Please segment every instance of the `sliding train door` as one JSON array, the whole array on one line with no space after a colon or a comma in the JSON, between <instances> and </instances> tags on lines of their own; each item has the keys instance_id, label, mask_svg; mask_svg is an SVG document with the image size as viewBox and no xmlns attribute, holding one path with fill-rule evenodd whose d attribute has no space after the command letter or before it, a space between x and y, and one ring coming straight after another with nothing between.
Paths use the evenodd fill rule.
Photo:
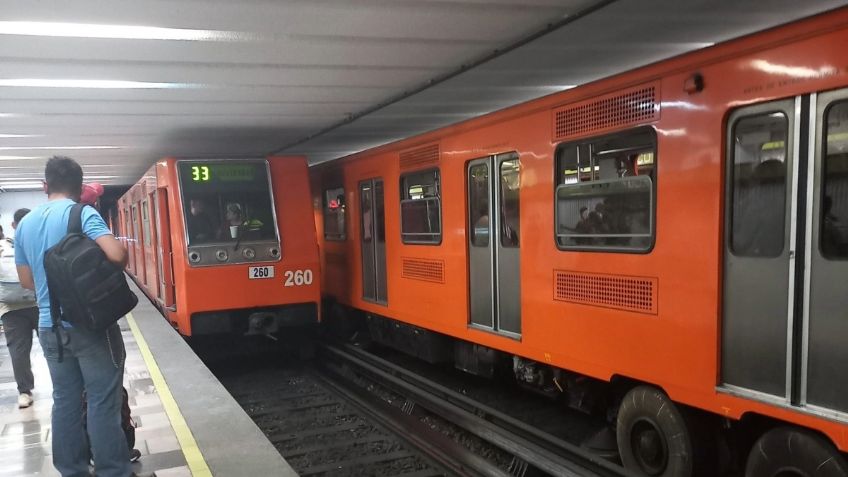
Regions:
<instances>
[{"instance_id":1,"label":"sliding train door","mask_svg":"<svg viewBox=\"0 0 848 477\"><path fill-rule=\"evenodd\" d=\"M811 220L807 232L808 239L807 253L810 258L805 295L808 299L803 318L804 337L802 344L801 402L815 407L838 412L848 419L848 379L845 374L848 361L848 294L845 287L848 282L848 89L820 94L813 97L812 104L816 106L813 120L815 124L815 143L810 152L814 160L812 187L808 200Z\"/></svg>"},{"instance_id":2,"label":"sliding train door","mask_svg":"<svg viewBox=\"0 0 848 477\"><path fill-rule=\"evenodd\" d=\"M723 324L722 333L722 378L725 385L775 396L785 396L787 392L787 331L793 302L790 292L790 266L794 261L791 206L795 199L790 181L795 163L795 138L793 133L796 123L794 101L788 100L736 110L729 119L726 188Z\"/></svg>"},{"instance_id":3,"label":"sliding train door","mask_svg":"<svg viewBox=\"0 0 848 477\"><path fill-rule=\"evenodd\" d=\"M468 240L470 319L470 326L493 331L516 338L521 336L520 265L520 206L520 162L517 154L509 153L470 161L467 167L468 220Z\"/></svg>"},{"instance_id":4,"label":"sliding train door","mask_svg":"<svg viewBox=\"0 0 848 477\"><path fill-rule=\"evenodd\" d=\"M383 180L378 178L359 182L360 228L360 234L362 269L362 285L363 299L383 305L387 304L386 248Z\"/></svg>"},{"instance_id":5,"label":"sliding train door","mask_svg":"<svg viewBox=\"0 0 848 477\"><path fill-rule=\"evenodd\" d=\"M848 381L845 377L845 365L848 361L848 294L844 293L848 277L848 89L742 108L731 115L728 122L727 170L721 368L721 390L786 405L806 407L812 411L848 419Z\"/></svg>"}]
</instances>

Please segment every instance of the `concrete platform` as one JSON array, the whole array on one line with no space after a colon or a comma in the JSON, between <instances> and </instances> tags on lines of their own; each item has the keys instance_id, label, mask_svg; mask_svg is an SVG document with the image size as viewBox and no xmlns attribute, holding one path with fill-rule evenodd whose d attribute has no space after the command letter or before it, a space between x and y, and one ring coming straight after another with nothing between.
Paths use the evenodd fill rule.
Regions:
<instances>
[{"instance_id":1,"label":"concrete platform","mask_svg":"<svg viewBox=\"0 0 848 477\"><path fill-rule=\"evenodd\" d=\"M120 322L127 351L125 382L133 417L137 424L136 445L143 455L133 466L135 472L143 475L153 473L158 477L297 476L294 471L183 340L136 288L140 301L138 308ZM52 392L48 369L38 342L34 340L32 360L36 382L33 407L21 410L16 407L17 393L4 336L0 342L0 477L59 476L52 465L50 421Z\"/></svg>"}]
</instances>

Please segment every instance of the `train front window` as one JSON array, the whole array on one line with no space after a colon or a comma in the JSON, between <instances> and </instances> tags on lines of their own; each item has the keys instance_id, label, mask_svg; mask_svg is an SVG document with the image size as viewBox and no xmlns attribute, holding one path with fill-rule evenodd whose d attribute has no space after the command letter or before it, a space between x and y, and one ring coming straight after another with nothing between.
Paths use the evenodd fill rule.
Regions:
<instances>
[{"instance_id":1,"label":"train front window","mask_svg":"<svg viewBox=\"0 0 848 477\"><path fill-rule=\"evenodd\" d=\"M826 113L826 124L824 156L823 186L820 210L820 246L822 254L827 258L841 260L848 259L848 100L830 106Z\"/></svg>"},{"instance_id":2,"label":"train front window","mask_svg":"<svg viewBox=\"0 0 848 477\"><path fill-rule=\"evenodd\" d=\"M787 172L786 167L788 123L786 115L782 111L740 118L733 126L733 166L730 179L732 185L731 250L735 256L756 257L777 257L784 251L785 207Z\"/></svg>"},{"instance_id":3,"label":"train front window","mask_svg":"<svg viewBox=\"0 0 848 477\"><path fill-rule=\"evenodd\" d=\"M647 251L654 245L655 211L656 137L652 128L640 128L621 133L563 145L557 150L556 239L560 249L588 250Z\"/></svg>"},{"instance_id":4,"label":"train front window","mask_svg":"<svg viewBox=\"0 0 848 477\"><path fill-rule=\"evenodd\" d=\"M269 188L267 165L266 161L180 161L179 166L179 177L185 214L186 230L189 245L250 241L265 241L277 239L271 192Z\"/></svg>"}]
</instances>

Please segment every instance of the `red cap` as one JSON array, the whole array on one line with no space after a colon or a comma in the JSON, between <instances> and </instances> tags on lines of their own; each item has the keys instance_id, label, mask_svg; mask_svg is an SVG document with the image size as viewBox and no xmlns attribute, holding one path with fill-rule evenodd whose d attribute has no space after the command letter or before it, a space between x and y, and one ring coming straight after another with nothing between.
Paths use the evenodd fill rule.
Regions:
<instances>
[{"instance_id":1,"label":"red cap","mask_svg":"<svg viewBox=\"0 0 848 477\"><path fill-rule=\"evenodd\" d=\"M99 183L90 183L88 184L83 184L80 199L80 203L91 205L94 205L99 197L103 194L104 190L103 186Z\"/></svg>"}]
</instances>

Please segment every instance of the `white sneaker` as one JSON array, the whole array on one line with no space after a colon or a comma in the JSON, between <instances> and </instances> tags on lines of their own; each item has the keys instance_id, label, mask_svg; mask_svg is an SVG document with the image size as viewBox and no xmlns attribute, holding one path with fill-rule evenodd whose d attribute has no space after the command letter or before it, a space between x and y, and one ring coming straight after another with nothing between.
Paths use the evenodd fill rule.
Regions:
<instances>
[{"instance_id":1,"label":"white sneaker","mask_svg":"<svg viewBox=\"0 0 848 477\"><path fill-rule=\"evenodd\" d=\"M18 398L18 405L19 409L28 408L33 404L33 399L31 395L27 393L21 393Z\"/></svg>"}]
</instances>

